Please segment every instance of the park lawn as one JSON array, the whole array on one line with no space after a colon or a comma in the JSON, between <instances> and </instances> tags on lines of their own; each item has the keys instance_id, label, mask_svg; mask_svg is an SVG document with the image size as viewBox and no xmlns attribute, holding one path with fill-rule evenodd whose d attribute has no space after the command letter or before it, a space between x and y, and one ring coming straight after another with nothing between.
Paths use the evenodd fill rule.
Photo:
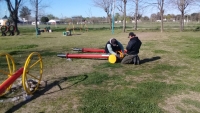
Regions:
<instances>
[{"instance_id":1,"label":"park lawn","mask_svg":"<svg viewBox=\"0 0 200 113\"><path fill-rule=\"evenodd\" d=\"M199 32L163 32L165 33L155 32L135 31L141 40L142 44L139 55L141 60L141 65L123 65L119 63L111 64L106 60L82 59L73 59L69 61L64 58L58 58L56 54L77 53L70 48L104 48L106 42L111 38L116 38L126 47L127 43L129 39L127 38L129 30L125 33L122 33L121 30L115 30L113 35L110 30L92 30L87 32L79 31L72 32L73 36L63 36L62 32L43 33L36 37L34 33L23 33L19 36L12 36L0 37L0 53L7 52L15 59L17 69L23 66L28 55L32 52L39 52L42 57L44 65L43 80L47 82L47 87L35 93L30 101L4 102L0 102L0 108L2 112L16 112L20 113L35 112L53 113L58 112L76 113L80 112L91 113L91 112L100 113L104 112L109 113L145 112L149 113L164 112L169 113L196 112L200 111L200 100L199 96L200 90L199 76L200 70L198 69L200 65L200 50L198 50L200 41ZM6 97L0 97L0 100L5 100L14 96L13 95ZM0 77L2 82L7 77ZM0 67L4 68L4 66L0 62Z\"/></svg>"}]
</instances>

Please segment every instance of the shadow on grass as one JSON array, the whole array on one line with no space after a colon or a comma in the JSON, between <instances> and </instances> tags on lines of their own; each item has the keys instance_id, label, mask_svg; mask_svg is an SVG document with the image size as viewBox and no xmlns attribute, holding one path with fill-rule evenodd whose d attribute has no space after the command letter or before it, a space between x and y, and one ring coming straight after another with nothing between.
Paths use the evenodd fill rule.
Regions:
<instances>
[{"instance_id":1,"label":"shadow on grass","mask_svg":"<svg viewBox=\"0 0 200 113\"><path fill-rule=\"evenodd\" d=\"M147 58L146 58L142 60L140 60L140 64L144 64L145 63L150 62L161 59L161 57L159 56L155 56L157 57Z\"/></svg>"},{"instance_id":2,"label":"shadow on grass","mask_svg":"<svg viewBox=\"0 0 200 113\"><path fill-rule=\"evenodd\" d=\"M18 55L26 53L27 52L21 51L12 51L7 54L14 55Z\"/></svg>"},{"instance_id":3,"label":"shadow on grass","mask_svg":"<svg viewBox=\"0 0 200 113\"><path fill-rule=\"evenodd\" d=\"M45 56L56 56L57 54L57 52L52 51L48 50L44 50L42 51L12 51L7 54L10 54L11 56L14 55L23 55L29 53L28 55L29 55L33 52L38 52L42 57ZM27 55L27 57L28 57L28 56Z\"/></svg>"},{"instance_id":4,"label":"shadow on grass","mask_svg":"<svg viewBox=\"0 0 200 113\"><path fill-rule=\"evenodd\" d=\"M34 94L31 98L31 99L24 101L21 102L15 105L11 108L6 111L5 113L12 113L16 111L26 104L39 97L43 95L47 95L44 93L48 91L51 89L56 86L57 86L61 89L60 90L48 93L48 94L57 92L71 87L87 79L88 77L88 75L82 75L81 80L79 76L73 76L67 77L63 77L49 84L46 81L45 87L42 89L34 93ZM76 81L73 84L67 87L63 88L59 85L64 82L66 81L70 81L68 82Z\"/></svg>"}]
</instances>

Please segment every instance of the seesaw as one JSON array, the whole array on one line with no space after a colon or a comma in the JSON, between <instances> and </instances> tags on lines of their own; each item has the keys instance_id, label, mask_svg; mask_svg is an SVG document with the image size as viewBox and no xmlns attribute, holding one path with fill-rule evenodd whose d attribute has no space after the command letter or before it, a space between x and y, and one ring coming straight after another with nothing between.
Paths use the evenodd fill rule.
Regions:
<instances>
[{"instance_id":1,"label":"seesaw","mask_svg":"<svg viewBox=\"0 0 200 113\"><path fill-rule=\"evenodd\" d=\"M14 60L9 54L5 53L0 53L0 57L5 57L7 64L7 68L3 68L2 70L0 66L0 73L4 75L7 75L8 77L0 86L0 96L4 95L8 91L10 90L13 83L22 75L22 85L27 94L30 95L34 93L38 88L40 84L40 82L42 78L43 68L43 64L41 56L38 52L32 52L28 57L25 62L24 67L22 67L18 70L15 73L16 68ZM31 82L34 82L32 81L36 82L36 86L34 87L31 86ZM0 65L2 62L1 60Z\"/></svg>"}]
</instances>

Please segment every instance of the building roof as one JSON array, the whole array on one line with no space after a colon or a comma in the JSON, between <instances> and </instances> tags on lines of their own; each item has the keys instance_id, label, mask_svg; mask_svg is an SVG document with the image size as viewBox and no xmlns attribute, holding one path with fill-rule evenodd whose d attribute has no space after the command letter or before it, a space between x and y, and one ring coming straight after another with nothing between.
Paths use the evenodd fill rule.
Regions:
<instances>
[{"instance_id":1,"label":"building roof","mask_svg":"<svg viewBox=\"0 0 200 113\"><path fill-rule=\"evenodd\" d=\"M61 20L50 20L47 22L59 22Z\"/></svg>"},{"instance_id":2,"label":"building roof","mask_svg":"<svg viewBox=\"0 0 200 113\"><path fill-rule=\"evenodd\" d=\"M7 19L9 18L5 15L2 19Z\"/></svg>"}]
</instances>

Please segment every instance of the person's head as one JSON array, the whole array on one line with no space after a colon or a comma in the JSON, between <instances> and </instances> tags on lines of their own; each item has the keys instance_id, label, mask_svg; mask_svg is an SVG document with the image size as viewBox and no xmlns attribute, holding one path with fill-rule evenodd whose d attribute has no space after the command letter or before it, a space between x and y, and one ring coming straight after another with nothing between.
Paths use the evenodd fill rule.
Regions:
<instances>
[{"instance_id":1,"label":"person's head","mask_svg":"<svg viewBox=\"0 0 200 113\"><path fill-rule=\"evenodd\" d=\"M110 39L110 44L113 46L117 46L117 40L115 38L111 38L113 39Z\"/></svg>"},{"instance_id":2,"label":"person's head","mask_svg":"<svg viewBox=\"0 0 200 113\"><path fill-rule=\"evenodd\" d=\"M137 36L132 32L130 32L128 36L128 38L131 38Z\"/></svg>"}]
</instances>

